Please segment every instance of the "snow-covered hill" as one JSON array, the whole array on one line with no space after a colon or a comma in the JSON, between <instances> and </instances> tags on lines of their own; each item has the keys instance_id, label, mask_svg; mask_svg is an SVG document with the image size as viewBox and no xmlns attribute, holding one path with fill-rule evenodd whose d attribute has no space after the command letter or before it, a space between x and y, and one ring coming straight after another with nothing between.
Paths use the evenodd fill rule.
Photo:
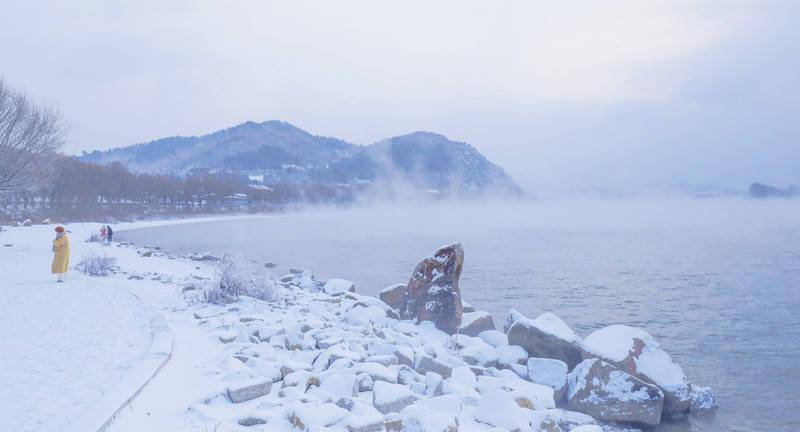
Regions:
<instances>
[{"instance_id":1,"label":"snow-covered hill","mask_svg":"<svg viewBox=\"0 0 800 432\"><path fill-rule=\"evenodd\" d=\"M183 175L208 171L225 171L257 177L267 184L289 182L316 182L326 184L358 184L403 185L422 191L448 193L468 193L497 192L517 194L521 190L511 177L500 167L487 160L478 150L468 144L449 140L446 136L427 132L417 132L384 140L368 146L360 146L334 138L313 135L285 122L268 121L260 123L250 122L202 136L164 138L146 143L104 151L97 151L80 156L81 160L104 164L119 162L135 172Z\"/></svg>"}]
</instances>

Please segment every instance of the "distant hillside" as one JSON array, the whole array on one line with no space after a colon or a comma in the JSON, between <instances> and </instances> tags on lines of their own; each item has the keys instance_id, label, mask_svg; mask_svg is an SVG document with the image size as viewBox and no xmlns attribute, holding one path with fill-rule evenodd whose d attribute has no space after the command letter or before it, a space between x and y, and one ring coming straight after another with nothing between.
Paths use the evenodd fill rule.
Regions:
<instances>
[{"instance_id":1,"label":"distant hillside","mask_svg":"<svg viewBox=\"0 0 800 432\"><path fill-rule=\"evenodd\" d=\"M520 189L509 175L500 167L492 163L473 147L465 143L452 141L441 135L427 132L417 132L384 140L368 146L359 146L338 139L312 135L286 122L269 121L261 123L250 122L202 136L166 138L132 146L88 153L78 158L84 161L105 164L119 162L132 171L153 174L172 174L180 176L211 171L247 175L263 184L310 182L337 185L402 185L430 193L465 194L495 192L518 194Z\"/></svg>"},{"instance_id":2,"label":"distant hillside","mask_svg":"<svg viewBox=\"0 0 800 432\"><path fill-rule=\"evenodd\" d=\"M752 198L787 198L800 197L800 188L794 186L790 186L786 189L782 189L756 182L750 185L749 191Z\"/></svg>"}]
</instances>

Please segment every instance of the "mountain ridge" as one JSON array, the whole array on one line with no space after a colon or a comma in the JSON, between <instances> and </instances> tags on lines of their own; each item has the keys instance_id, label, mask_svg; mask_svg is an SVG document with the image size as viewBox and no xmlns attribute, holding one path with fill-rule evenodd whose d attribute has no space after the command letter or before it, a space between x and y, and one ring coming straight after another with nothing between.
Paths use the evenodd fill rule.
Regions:
<instances>
[{"instance_id":1,"label":"mountain ridge","mask_svg":"<svg viewBox=\"0 0 800 432\"><path fill-rule=\"evenodd\" d=\"M117 162L134 172L183 176L212 171L258 176L263 183L312 182L341 185L368 184L395 185L400 182L420 190L450 193L473 193L496 192L518 194L522 191L503 168L491 162L474 147L466 143L451 140L445 136L434 132L418 131L381 140L369 145L358 145L333 137L314 135L288 122L276 120L258 122L249 121L204 135L167 137L133 145L79 155L78 160L102 164Z\"/></svg>"}]
</instances>

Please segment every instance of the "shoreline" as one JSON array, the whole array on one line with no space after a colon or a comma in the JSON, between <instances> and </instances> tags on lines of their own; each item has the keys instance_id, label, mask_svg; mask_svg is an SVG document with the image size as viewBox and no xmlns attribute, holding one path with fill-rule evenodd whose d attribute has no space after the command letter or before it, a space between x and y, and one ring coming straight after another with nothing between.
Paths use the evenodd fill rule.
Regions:
<instances>
[{"instance_id":1,"label":"shoreline","mask_svg":"<svg viewBox=\"0 0 800 432\"><path fill-rule=\"evenodd\" d=\"M114 279L127 276L135 292L155 281L161 286L160 296L144 295L143 299L166 312L167 320L181 328L176 338L178 366L185 366L187 359L180 349L186 334L192 342L209 347L208 358L195 359L207 373L189 385L195 392L172 399L190 398L190 403L156 418L149 414L164 400L164 384L181 372L171 363L144 388L131 405L121 412L107 430L116 431L139 430L146 425L152 429L223 424L233 429L252 423L249 430L259 430L259 421L265 430L296 430L298 423L342 430L388 430L399 425L422 425L434 410L448 412L444 428L455 425L459 430L486 430L493 420L480 413L481 402L491 394L502 401L501 391L524 397L503 410L533 431L553 423L565 431L598 423L584 414L564 410L564 403L556 404L554 388L522 378L529 368L527 355L502 340L505 334L496 330L483 337L457 335L452 337L429 325L394 319L390 307L375 297L349 292L325 293L325 284L314 279L309 272L285 276L277 288L281 300L266 302L245 299L224 307L197 302L197 291L183 289L197 277L208 278L214 269L209 263L193 261L155 249L132 245L119 245L110 249L119 257L127 255L124 266ZM212 221L223 218L204 218L191 220L159 221L117 225L117 232L130 229ZM380 402L401 394L405 405L387 413ZM260 385L259 396L247 401L234 402L237 392L252 393L254 385ZM167 276L142 270L168 268L180 262L184 273L172 271ZM349 396L342 383L341 375L353 380ZM91 232L87 223L75 234ZM514 358L501 364L501 354ZM317 411L324 412L329 418L320 420ZM608 425L603 430L620 430ZM320 356L328 356L323 365Z\"/></svg>"}]
</instances>

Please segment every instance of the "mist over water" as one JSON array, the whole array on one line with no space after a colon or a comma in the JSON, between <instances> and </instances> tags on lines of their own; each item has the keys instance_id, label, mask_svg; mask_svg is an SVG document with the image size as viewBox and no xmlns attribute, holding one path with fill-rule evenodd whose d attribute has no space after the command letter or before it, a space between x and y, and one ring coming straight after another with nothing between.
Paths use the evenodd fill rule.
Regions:
<instances>
[{"instance_id":1,"label":"mist over water","mask_svg":"<svg viewBox=\"0 0 800 432\"><path fill-rule=\"evenodd\" d=\"M321 280L337 276L355 281L358 292L374 294L390 284L407 281L415 264L442 244L461 242L466 252L461 284L463 296L478 308L492 312L499 327L509 307L531 316L553 310L584 337L596 329L615 322L640 327L653 334L684 369L694 384L712 386L721 407L715 414L659 427L659 431L721 431L794 430L800 428L800 377L796 373L800 343L800 201L760 201L741 199L669 199L651 200L506 202L498 201L376 205L349 209L322 209L308 212L162 227L119 233L118 237L144 245L159 245L173 252L233 252L262 270L265 262L277 263L276 277L291 268L311 269Z\"/></svg>"}]
</instances>

